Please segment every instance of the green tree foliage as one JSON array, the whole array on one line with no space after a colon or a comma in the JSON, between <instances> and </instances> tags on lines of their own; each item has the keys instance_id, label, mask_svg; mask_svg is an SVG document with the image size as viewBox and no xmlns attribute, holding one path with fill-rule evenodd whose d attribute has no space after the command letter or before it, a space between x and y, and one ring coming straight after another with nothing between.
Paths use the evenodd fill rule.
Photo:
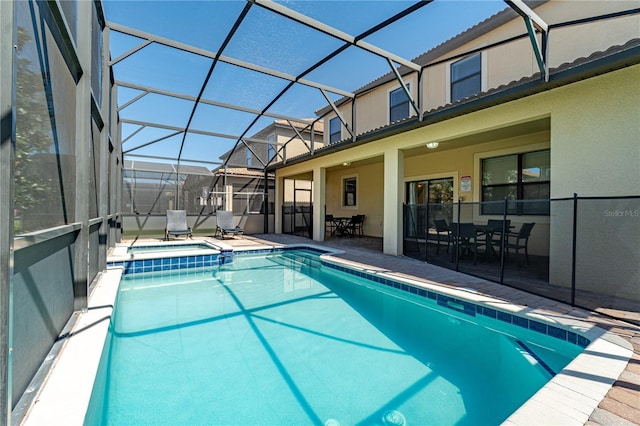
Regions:
<instances>
[{"instance_id":1,"label":"green tree foliage","mask_svg":"<svg viewBox=\"0 0 640 426\"><path fill-rule=\"evenodd\" d=\"M33 63L28 57L35 52L34 42L28 31L19 26L18 33L16 68L16 152L15 175L15 202L14 206L16 217L23 220L17 222L19 228L15 232L23 232L44 227L36 223L29 224L27 219L32 212L43 209L51 197L54 186L53 178L43 170L42 158L52 155L52 136L48 103L43 85L43 76L38 65Z\"/></svg>"}]
</instances>

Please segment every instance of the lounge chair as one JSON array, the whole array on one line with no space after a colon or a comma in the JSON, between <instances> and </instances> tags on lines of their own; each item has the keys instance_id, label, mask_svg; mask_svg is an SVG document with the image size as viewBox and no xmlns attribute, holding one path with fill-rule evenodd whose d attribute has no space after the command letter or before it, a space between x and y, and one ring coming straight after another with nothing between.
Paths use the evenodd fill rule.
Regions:
<instances>
[{"instance_id":1,"label":"lounge chair","mask_svg":"<svg viewBox=\"0 0 640 426\"><path fill-rule=\"evenodd\" d=\"M192 230L187 224L186 214L186 210L167 210L166 213L165 240L168 240L170 235L186 235L188 239L192 237Z\"/></svg>"},{"instance_id":2,"label":"lounge chair","mask_svg":"<svg viewBox=\"0 0 640 426\"><path fill-rule=\"evenodd\" d=\"M220 236L223 238L228 235L233 236L238 235L242 236L244 232L242 228L238 227L233 224L233 211L226 211L220 210L216 212L217 227L216 228L216 236Z\"/></svg>"}]
</instances>

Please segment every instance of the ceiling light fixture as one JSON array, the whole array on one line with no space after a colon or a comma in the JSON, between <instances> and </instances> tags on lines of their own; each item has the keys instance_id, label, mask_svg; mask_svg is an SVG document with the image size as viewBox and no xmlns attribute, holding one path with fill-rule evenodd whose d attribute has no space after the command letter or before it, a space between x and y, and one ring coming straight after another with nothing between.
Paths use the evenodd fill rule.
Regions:
<instances>
[{"instance_id":1,"label":"ceiling light fixture","mask_svg":"<svg viewBox=\"0 0 640 426\"><path fill-rule=\"evenodd\" d=\"M347 166L348 166L352 163L348 162L343 162L342 165L346 167Z\"/></svg>"},{"instance_id":2,"label":"ceiling light fixture","mask_svg":"<svg viewBox=\"0 0 640 426\"><path fill-rule=\"evenodd\" d=\"M439 145L439 143L437 142L430 142L426 144L426 147L430 149L434 149L438 147Z\"/></svg>"}]
</instances>

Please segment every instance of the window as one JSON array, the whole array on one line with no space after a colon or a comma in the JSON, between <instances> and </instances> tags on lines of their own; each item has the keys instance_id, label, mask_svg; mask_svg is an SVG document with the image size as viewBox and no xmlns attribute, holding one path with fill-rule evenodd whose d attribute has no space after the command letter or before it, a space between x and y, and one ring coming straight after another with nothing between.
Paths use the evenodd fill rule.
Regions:
<instances>
[{"instance_id":1,"label":"window","mask_svg":"<svg viewBox=\"0 0 640 426\"><path fill-rule=\"evenodd\" d=\"M409 99L406 94L402 88L398 88L390 92L389 97L389 104L390 108L389 113L389 122L391 123L405 118L409 116ZM407 89L410 89L410 85L407 83Z\"/></svg>"},{"instance_id":2,"label":"window","mask_svg":"<svg viewBox=\"0 0 640 426\"><path fill-rule=\"evenodd\" d=\"M341 126L342 124L339 118L340 117L335 117L330 120L329 125L329 143L334 143L340 140L341 138Z\"/></svg>"},{"instance_id":3,"label":"window","mask_svg":"<svg viewBox=\"0 0 640 426\"><path fill-rule=\"evenodd\" d=\"M277 145L273 144L269 144L267 147L267 162L271 162L272 161L274 162L278 160L278 158L276 158L277 154ZM268 136L267 141L270 142L275 142L275 134L274 136L273 134Z\"/></svg>"},{"instance_id":4,"label":"window","mask_svg":"<svg viewBox=\"0 0 640 426\"><path fill-rule=\"evenodd\" d=\"M247 167L250 167L252 164L252 151L247 148L245 152L246 164Z\"/></svg>"},{"instance_id":5,"label":"window","mask_svg":"<svg viewBox=\"0 0 640 426\"><path fill-rule=\"evenodd\" d=\"M357 177L349 177L343 179L343 206L350 206L352 207L357 205L356 191L357 185Z\"/></svg>"},{"instance_id":6,"label":"window","mask_svg":"<svg viewBox=\"0 0 640 426\"><path fill-rule=\"evenodd\" d=\"M540 200L550 200L550 150L544 150L491 158L482 160L482 201L503 201L505 197L509 200L518 200L522 202L508 204L508 214L549 215L549 202ZM501 203L482 204L482 214L502 214L503 208Z\"/></svg>"},{"instance_id":7,"label":"window","mask_svg":"<svg viewBox=\"0 0 640 426\"><path fill-rule=\"evenodd\" d=\"M451 101L453 102L476 94L481 91L481 55L478 53L473 55L452 63L450 71L451 75Z\"/></svg>"},{"instance_id":8,"label":"window","mask_svg":"<svg viewBox=\"0 0 640 426\"><path fill-rule=\"evenodd\" d=\"M424 225L426 218L432 226L435 219L444 219L450 224L453 220L454 182L454 177L441 178L407 182L406 185L406 204L420 206L418 210L420 212L414 219L417 226L416 229L427 229ZM423 209L426 208L426 215Z\"/></svg>"}]
</instances>

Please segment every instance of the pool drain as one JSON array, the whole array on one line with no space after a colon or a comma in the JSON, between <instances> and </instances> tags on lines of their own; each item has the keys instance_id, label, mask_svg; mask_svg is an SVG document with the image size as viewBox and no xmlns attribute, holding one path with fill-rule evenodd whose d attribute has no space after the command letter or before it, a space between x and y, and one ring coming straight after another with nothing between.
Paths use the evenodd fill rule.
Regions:
<instances>
[{"instance_id":1,"label":"pool drain","mask_svg":"<svg viewBox=\"0 0 640 426\"><path fill-rule=\"evenodd\" d=\"M340 422L336 419L335 419L332 418L325 421L324 426L340 426Z\"/></svg>"},{"instance_id":2,"label":"pool drain","mask_svg":"<svg viewBox=\"0 0 640 426\"><path fill-rule=\"evenodd\" d=\"M383 415L382 420L384 425L395 426L401 426L406 425L406 420L403 414L396 410L392 410L387 412Z\"/></svg>"}]
</instances>

